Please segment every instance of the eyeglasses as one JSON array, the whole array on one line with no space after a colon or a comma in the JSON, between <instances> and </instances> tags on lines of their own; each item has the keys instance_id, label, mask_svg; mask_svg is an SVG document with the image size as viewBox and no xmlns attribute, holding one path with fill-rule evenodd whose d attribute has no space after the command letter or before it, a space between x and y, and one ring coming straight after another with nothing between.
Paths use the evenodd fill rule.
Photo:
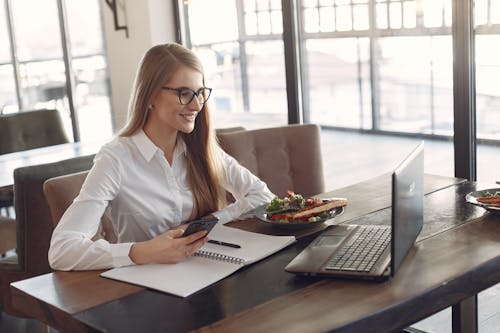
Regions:
<instances>
[{"instance_id":1,"label":"eyeglasses","mask_svg":"<svg viewBox=\"0 0 500 333\"><path fill-rule=\"evenodd\" d=\"M177 93L180 104L185 105L190 104L193 99L195 95L198 102L201 106L207 101L211 93L212 88L203 87L199 89L195 92L195 91L189 88L185 87L177 88L173 88L164 86L160 89L176 91Z\"/></svg>"}]
</instances>

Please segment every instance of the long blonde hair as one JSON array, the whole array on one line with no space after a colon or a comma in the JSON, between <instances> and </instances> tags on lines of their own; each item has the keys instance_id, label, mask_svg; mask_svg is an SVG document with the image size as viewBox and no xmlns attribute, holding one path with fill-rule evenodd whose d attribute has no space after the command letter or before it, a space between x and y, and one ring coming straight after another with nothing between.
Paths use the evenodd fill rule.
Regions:
<instances>
[{"instance_id":1,"label":"long blonde hair","mask_svg":"<svg viewBox=\"0 0 500 333\"><path fill-rule=\"evenodd\" d=\"M225 202L225 193L221 186L221 179L223 171L218 160L216 152L217 144L211 127L209 109L206 102L196 118L194 129L190 134L179 132L180 137L184 140L187 148L187 171L189 184L192 190L194 202L194 207L190 218L198 218L219 210ZM162 85L169 80L181 66L186 66L200 72L203 76L203 84L205 84L203 67L200 61L192 51L178 44L171 43L154 46L145 53L137 72L132 95L129 104L129 119L124 128L120 131L119 136L130 137L145 126L148 114L148 105L151 98L160 92Z\"/></svg>"}]
</instances>

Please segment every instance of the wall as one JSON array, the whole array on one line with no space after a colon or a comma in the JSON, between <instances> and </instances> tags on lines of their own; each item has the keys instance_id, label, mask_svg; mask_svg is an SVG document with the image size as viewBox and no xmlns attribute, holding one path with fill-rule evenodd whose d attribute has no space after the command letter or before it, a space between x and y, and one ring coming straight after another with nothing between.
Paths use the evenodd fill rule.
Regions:
<instances>
[{"instance_id":1,"label":"wall","mask_svg":"<svg viewBox=\"0 0 500 333\"><path fill-rule=\"evenodd\" d=\"M118 131L127 122L128 104L138 64L143 55L151 46L162 43L175 41L174 9L172 1L160 0L147 0L143 1L131 0L118 0L119 24L127 23L129 35L127 39L124 30L114 30L113 14L110 8L102 1L105 40L107 52L111 92L111 101L114 119L114 132Z\"/></svg>"}]
</instances>

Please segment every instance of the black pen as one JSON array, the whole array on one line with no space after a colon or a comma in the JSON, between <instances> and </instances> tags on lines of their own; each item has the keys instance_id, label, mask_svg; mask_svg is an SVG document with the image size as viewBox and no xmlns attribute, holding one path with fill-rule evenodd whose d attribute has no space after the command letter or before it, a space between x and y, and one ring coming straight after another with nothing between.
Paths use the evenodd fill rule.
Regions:
<instances>
[{"instance_id":1,"label":"black pen","mask_svg":"<svg viewBox=\"0 0 500 333\"><path fill-rule=\"evenodd\" d=\"M225 246L235 248L241 248L241 246L236 244L229 243L221 241L211 239L207 242L210 243Z\"/></svg>"}]
</instances>

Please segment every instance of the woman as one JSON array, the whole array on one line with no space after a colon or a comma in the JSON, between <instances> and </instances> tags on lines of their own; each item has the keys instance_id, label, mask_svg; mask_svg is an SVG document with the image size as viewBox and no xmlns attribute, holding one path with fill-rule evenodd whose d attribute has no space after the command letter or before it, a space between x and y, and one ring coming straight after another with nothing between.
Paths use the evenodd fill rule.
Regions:
<instances>
[{"instance_id":1,"label":"woman","mask_svg":"<svg viewBox=\"0 0 500 333\"><path fill-rule=\"evenodd\" d=\"M209 107L206 103L212 90L205 87L202 65L193 52L177 44L166 44L152 47L142 59L137 75L129 109L129 121L119 135L100 150L78 196L62 217L53 234L49 251L49 261L52 268L60 270L83 270L108 268L134 264L159 263L176 263L193 254L208 240L205 230L182 238L184 224L191 220L211 215L219 218L219 223L225 223L269 200L273 197L266 185L217 146L210 123ZM118 244L111 244L104 240L91 240L97 231L103 214L110 218L118 238ZM225 201L226 191L231 193L235 199L234 203L227 205Z\"/></svg>"}]
</instances>

